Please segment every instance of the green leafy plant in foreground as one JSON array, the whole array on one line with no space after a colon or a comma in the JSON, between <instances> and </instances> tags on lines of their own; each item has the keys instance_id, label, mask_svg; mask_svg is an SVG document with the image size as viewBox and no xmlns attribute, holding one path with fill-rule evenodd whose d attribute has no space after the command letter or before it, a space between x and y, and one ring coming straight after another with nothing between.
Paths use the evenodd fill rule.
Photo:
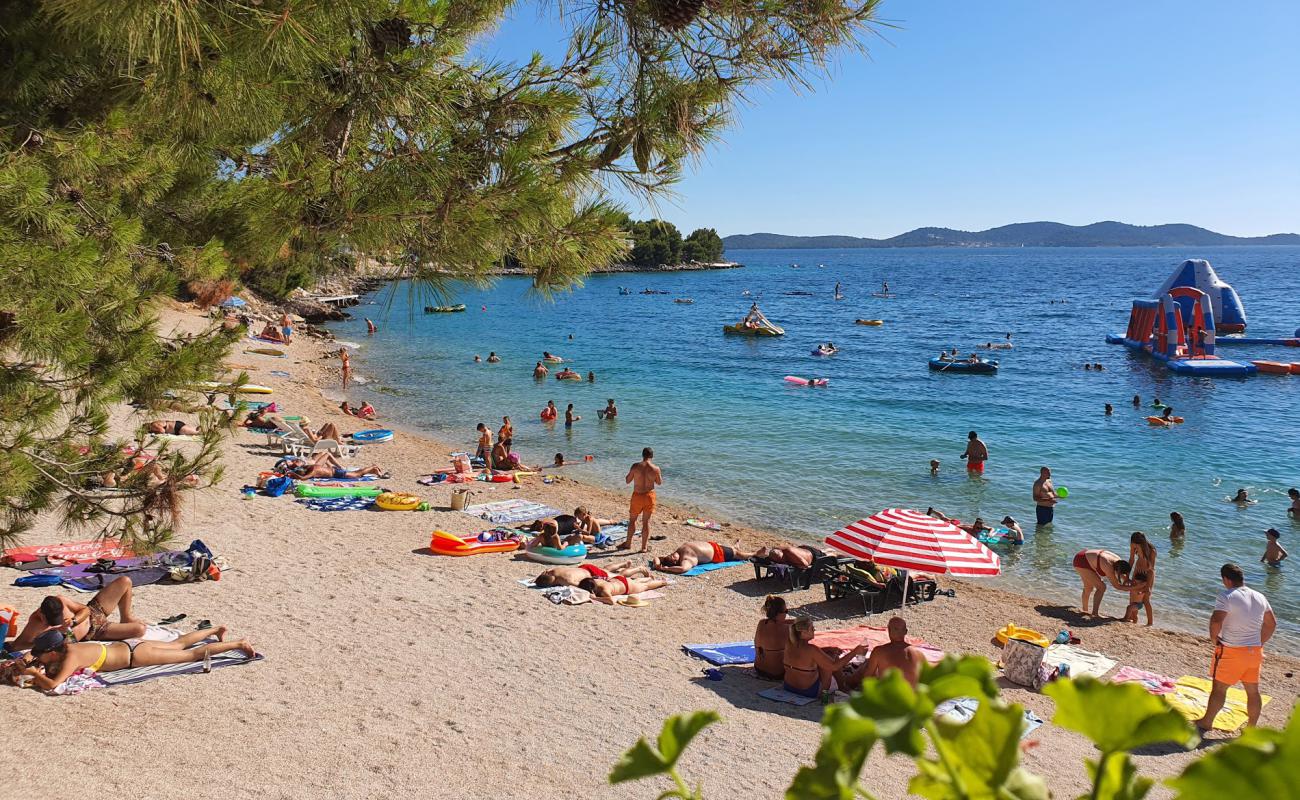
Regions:
<instances>
[{"instance_id":1,"label":"green leafy plant in foreground","mask_svg":"<svg viewBox=\"0 0 1300 800\"><path fill-rule=\"evenodd\" d=\"M1050 796L1046 780L1018 766L1025 723L1022 707L1001 700L991 664L985 659L968 655L925 667L915 689L896 672L868 682L846 702L829 705L821 721L824 733L812 765L800 768L786 792L788 800L848 800L877 797L860 781L863 765L878 742L887 753L912 757L918 768L908 787L911 793L932 800L1045 800ZM1086 800L1142 800L1156 781L1138 774L1130 751L1160 744L1189 748L1197 743L1196 731L1177 711L1136 684L1112 684L1083 678L1052 683L1043 690L1057 702L1053 723L1086 736L1098 749L1099 757L1086 763L1093 783ZM1187 800L1222 800L1226 797L1300 798L1300 727L1292 725L1282 731L1256 729L1201 756L1168 784ZM701 800L701 788L691 789L676 767L689 741L720 718L715 712L699 712L668 718L655 746L641 738L610 771L611 784L665 775L676 785L657 797ZM963 697L980 700L972 719L958 724L934 716L936 707L946 700Z\"/></svg>"}]
</instances>

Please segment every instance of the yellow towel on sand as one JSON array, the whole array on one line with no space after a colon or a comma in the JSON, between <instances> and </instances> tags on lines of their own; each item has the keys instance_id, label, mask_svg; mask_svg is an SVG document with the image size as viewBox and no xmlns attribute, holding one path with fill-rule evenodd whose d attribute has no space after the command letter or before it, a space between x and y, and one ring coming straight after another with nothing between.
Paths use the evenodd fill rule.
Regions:
<instances>
[{"instance_id":1,"label":"yellow towel on sand","mask_svg":"<svg viewBox=\"0 0 1300 800\"><path fill-rule=\"evenodd\" d=\"M1185 675L1176 680L1173 693L1162 695L1170 705L1181 713L1190 721L1198 719L1205 713L1212 684L1209 679ZM1246 698L1245 692L1239 688L1229 688L1224 705L1214 720L1214 728L1226 731L1235 731L1247 721ZM1266 705L1271 698L1266 695L1261 695L1262 705Z\"/></svg>"}]
</instances>

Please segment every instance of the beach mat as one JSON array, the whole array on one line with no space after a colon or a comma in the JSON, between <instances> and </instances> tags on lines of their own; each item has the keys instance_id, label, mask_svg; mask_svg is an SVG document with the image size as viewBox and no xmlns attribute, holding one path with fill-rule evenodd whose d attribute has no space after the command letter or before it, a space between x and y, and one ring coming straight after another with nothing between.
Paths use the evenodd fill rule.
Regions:
<instances>
[{"instance_id":1,"label":"beach mat","mask_svg":"<svg viewBox=\"0 0 1300 800\"><path fill-rule=\"evenodd\" d=\"M683 644L682 649L691 655L702 659L715 666L752 664L756 656L754 643L750 641L715 644Z\"/></svg>"},{"instance_id":2,"label":"beach mat","mask_svg":"<svg viewBox=\"0 0 1300 800\"><path fill-rule=\"evenodd\" d=\"M1150 694L1163 695L1175 691L1176 687L1174 680L1167 676L1130 666L1125 666L1120 668L1110 680L1115 683L1131 682L1140 683Z\"/></svg>"},{"instance_id":3,"label":"beach mat","mask_svg":"<svg viewBox=\"0 0 1300 800\"><path fill-rule=\"evenodd\" d=\"M1212 686L1210 679L1184 675L1176 680L1174 691L1161 696L1175 709L1190 721L1194 721L1204 715L1207 707L1209 692ZM1224 706L1214 720L1213 728L1230 732L1238 729L1247 721L1246 696L1242 689L1236 687L1228 689ZM1267 695L1261 695L1261 707L1270 701L1271 697Z\"/></svg>"},{"instance_id":4,"label":"beach mat","mask_svg":"<svg viewBox=\"0 0 1300 800\"><path fill-rule=\"evenodd\" d=\"M301 498L295 501L312 510L327 512L346 511L369 510L374 504L374 499L363 497L342 497L338 498Z\"/></svg>"},{"instance_id":5,"label":"beach mat","mask_svg":"<svg viewBox=\"0 0 1300 800\"><path fill-rule=\"evenodd\" d=\"M818 631L810 642L819 647L835 647L846 651L865 643L871 648L887 643L889 639L886 628L864 625L849 628ZM937 665L944 657L943 651L916 637L908 636L906 642L920 649L929 663Z\"/></svg>"},{"instance_id":6,"label":"beach mat","mask_svg":"<svg viewBox=\"0 0 1300 800\"><path fill-rule=\"evenodd\" d=\"M31 568L23 565L42 561L42 566L49 566L64 563L92 563L102 558L117 559L133 557L134 553L116 541L97 539L48 545L33 545L6 549L0 556L0 564L26 569Z\"/></svg>"},{"instance_id":7,"label":"beach mat","mask_svg":"<svg viewBox=\"0 0 1300 800\"><path fill-rule=\"evenodd\" d=\"M1075 678L1087 675L1095 678L1099 678L1109 672L1119 662L1102 654L1086 650L1078 646L1067 644L1052 644L1046 650L1043 661L1054 668L1064 664L1069 667L1069 677Z\"/></svg>"},{"instance_id":8,"label":"beach mat","mask_svg":"<svg viewBox=\"0 0 1300 800\"><path fill-rule=\"evenodd\" d=\"M700 564L681 574L688 577L695 576L726 568L744 565L751 562L745 561L728 561L726 562L716 562L705 564Z\"/></svg>"},{"instance_id":9,"label":"beach mat","mask_svg":"<svg viewBox=\"0 0 1300 800\"><path fill-rule=\"evenodd\" d=\"M950 699L937 705L935 711L935 717L941 717L946 721L959 724L967 722L972 718L979 706L978 698L963 697ZM1045 722L1027 708L1024 712L1025 727L1021 735L1022 740Z\"/></svg>"},{"instance_id":10,"label":"beach mat","mask_svg":"<svg viewBox=\"0 0 1300 800\"><path fill-rule=\"evenodd\" d=\"M560 511L540 503L527 500L511 499L467 506L462 512L498 524L531 521L560 514Z\"/></svg>"},{"instance_id":11,"label":"beach mat","mask_svg":"<svg viewBox=\"0 0 1300 800\"><path fill-rule=\"evenodd\" d=\"M817 701L818 698L805 697L788 691L781 687L773 687L757 692L760 697L777 702L785 703L797 706L804 706Z\"/></svg>"},{"instance_id":12,"label":"beach mat","mask_svg":"<svg viewBox=\"0 0 1300 800\"><path fill-rule=\"evenodd\" d=\"M202 661L190 663L144 667L97 674L93 676L106 687L128 685L139 683L159 678L183 675L202 674L205 668ZM211 660L212 669L244 665L264 660L264 656L260 653L249 659L236 651L213 656Z\"/></svg>"}]
</instances>

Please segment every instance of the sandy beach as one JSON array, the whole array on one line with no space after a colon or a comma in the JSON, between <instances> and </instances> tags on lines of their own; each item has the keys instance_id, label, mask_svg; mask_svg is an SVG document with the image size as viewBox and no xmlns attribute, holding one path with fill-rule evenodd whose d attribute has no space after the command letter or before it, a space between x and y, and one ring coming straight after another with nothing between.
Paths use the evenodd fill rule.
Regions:
<instances>
[{"instance_id":1,"label":"sandy beach","mask_svg":"<svg viewBox=\"0 0 1300 800\"><path fill-rule=\"evenodd\" d=\"M321 392L338 393L337 363L322 340L298 338L283 359L233 352L227 361L269 387L283 412L336 423L344 433L368 427L397 427L395 441L365 446L351 464L376 463L393 474L382 486L419 495L432 505L430 512L316 512L288 498L243 497L239 489L275 461L263 435L240 430L226 443L222 483L188 494L179 545L199 537L231 564L219 582L141 587L135 594L136 613L151 622L185 612L184 631L205 617L251 639L266 660L250 665L61 697L5 688L6 726L0 740L14 765L52 764L47 770L17 769L5 796L83 797L88 793L240 798L494 797L498 798L655 797L664 787L651 783L609 787L608 770L638 736L656 733L667 715L712 708L724 718L694 743L681 768L709 797L779 798L799 765L810 761L820 735L821 704L795 708L756 695L769 685L742 667L725 668L723 681L705 680L702 663L681 653L684 642L729 642L752 637L762 598L778 584L755 581L748 566L678 579L645 607L557 606L518 584L542 568L512 553L447 559L426 550L434 528L469 536L489 526L448 507L452 486L418 486L416 477L447 468L449 452L471 448L470 440L442 443L408 433L380 407L377 426L344 416ZM913 634L948 652L999 657L992 633L1008 621L1049 633L1070 627L1086 647L1129 665L1171 676L1205 675L1211 648L1205 636L1081 618L1070 608L961 580L939 579L957 594L904 610ZM1022 762L1049 779L1055 797L1073 796L1088 786L1083 760L1092 750L1083 738L1051 725L1052 700L1008 683L1004 695L1047 719ZM547 485L537 476L515 484L473 484L474 502L525 497L566 511L583 504L602 517L625 518L627 494L580 482L580 466ZM714 535L681 524L700 510L663 503L656 516L654 554L666 553L685 540L713 538L755 546L781 541L771 533L731 523ZM1273 701L1264 708L1263 724L1284 725L1297 696L1297 659L1269 654L1261 684ZM864 619L855 599L826 604L816 588L787 595L793 613L814 616L822 628L885 624L888 614ZM883 797L904 797L914 764L876 754L866 769L866 784ZM1165 778L1181 771L1193 754L1163 751L1136 758L1145 774ZM14 588L7 570L0 602L30 614L47 590ZM163 329L198 330L207 320L193 309L166 311ZM47 517L23 541L26 545L75 539ZM533 464L548 457L521 439L516 448ZM116 421L123 436L142 421L123 413ZM1203 616L1208 617L1218 585L1205 585ZM626 550L595 554L597 562L623 559ZM1108 592L1106 608L1115 614L1121 601ZM484 419L500 418L486 405Z\"/></svg>"}]
</instances>

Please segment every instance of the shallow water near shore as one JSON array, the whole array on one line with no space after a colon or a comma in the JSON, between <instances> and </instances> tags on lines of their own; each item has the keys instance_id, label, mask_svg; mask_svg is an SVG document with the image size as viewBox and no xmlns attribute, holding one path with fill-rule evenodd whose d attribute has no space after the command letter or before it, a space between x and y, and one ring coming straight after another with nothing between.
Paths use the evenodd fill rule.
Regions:
<instances>
[{"instance_id":1,"label":"shallow water near shore","mask_svg":"<svg viewBox=\"0 0 1300 800\"><path fill-rule=\"evenodd\" d=\"M1084 547L1105 547L1127 556L1129 533L1143 529L1160 551L1155 598L1158 621L1202 628L1218 586L1218 565L1235 559L1274 604L1288 651L1300 651L1300 605L1292 563L1274 571L1259 563L1268 526L1281 529L1283 545L1296 550L1300 525L1288 519L1286 489L1300 483L1300 376L1215 379L1176 376L1124 348L1105 344L1104 334L1124 331L1132 298L1149 296L1184 258L1206 257L1244 299L1251 336L1288 337L1300 324L1300 247L1238 247L1195 249L918 249L839 251L739 251L728 254L746 267L720 272L600 275L552 302L533 296L525 279L505 278L489 289L459 288L450 302L467 304L467 313L425 315L401 284L381 291L332 328L341 338L360 342L353 369L373 381L348 395L376 403L384 417L471 447L477 421L497 429L504 413L516 423L516 447L529 461L594 454L595 461L571 469L573 476L617 485L643 446L653 446L665 474L664 495L705 505L737 519L817 540L843 524L889 506L935 507L961 519L1016 517L1029 537L1023 548L1002 548L1004 574L992 582L1076 605L1079 591L1070 556ZM936 374L925 363L942 348L1001 341L1011 331L1015 350L992 353L1003 365L997 376ZM1030 487L1041 464L1052 467L1056 484L1070 488L1052 526L1034 532ZM739 320L754 297L787 336L761 340L722 336L721 325ZM530 379L543 349L562 356L595 384ZM970 429L977 429L992 453L984 478L968 478L958 458ZM1300 361L1300 349L1221 347L1227 358ZM1174 429L1151 428L1144 420L1156 395L1187 421ZM538 420L548 398L584 417L571 429ZM1167 533L1170 510L1187 520L1186 542L1172 546ZM796 388L781 380L786 375L831 378L825 389ZM1240 509L1224 500L1237 487L1248 487L1260 504ZM612 396L621 410L617 421L598 421L596 412ZM833 358L812 357L811 348L829 339L841 349ZM1112 589L1103 612L1118 615L1125 600ZM883 318L880 328L854 325L856 318ZM873 298L886 279L895 299ZM375 337L364 334L367 315L381 327ZM492 350L501 364L472 363ZM1084 371L1083 362L1103 362L1106 372ZM937 478L927 470L931 457L943 461ZM838 280L846 298L831 299Z\"/></svg>"}]
</instances>

